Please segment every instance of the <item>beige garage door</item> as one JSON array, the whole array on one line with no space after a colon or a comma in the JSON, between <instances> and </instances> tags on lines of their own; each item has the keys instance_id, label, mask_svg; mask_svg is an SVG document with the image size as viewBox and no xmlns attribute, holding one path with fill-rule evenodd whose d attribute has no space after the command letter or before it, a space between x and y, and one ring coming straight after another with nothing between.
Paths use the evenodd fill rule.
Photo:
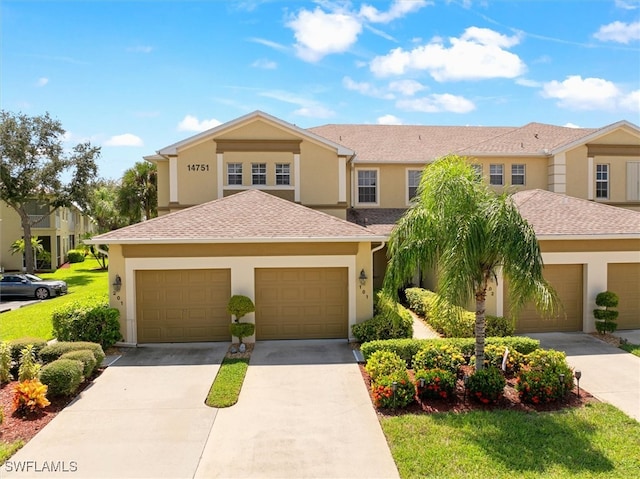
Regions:
<instances>
[{"instance_id":1,"label":"beige garage door","mask_svg":"<svg viewBox=\"0 0 640 479\"><path fill-rule=\"evenodd\" d=\"M256 336L258 340L275 339L301 339L348 338L348 279L347 268L271 268L255 270L256 308Z\"/></svg>"},{"instance_id":2,"label":"beige garage door","mask_svg":"<svg viewBox=\"0 0 640 479\"><path fill-rule=\"evenodd\" d=\"M225 308L231 295L230 280L230 269L209 269L207 270L188 270L136 271L136 287L137 333L138 343L217 341L227 341L231 339L228 327L231 319Z\"/></svg>"},{"instance_id":3,"label":"beige garage door","mask_svg":"<svg viewBox=\"0 0 640 479\"><path fill-rule=\"evenodd\" d=\"M542 319L533 304L527 305L521 310L516 327L517 333L536 332L567 331L581 331L583 327L583 265L545 265L544 270L544 276L558 293L563 305L565 315L549 319Z\"/></svg>"},{"instance_id":4,"label":"beige garage door","mask_svg":"<svg viewBox=\"0 0 640 479\"><path fill-rule=\"evenodd\" d=\"M608 290L617 294L619 298L619 304L618 308L619 314L617 322L618 324L618 329L635 329L640 328L640 263L636 263L620 264L608 264Z\"/></svg>"}]
</instances>

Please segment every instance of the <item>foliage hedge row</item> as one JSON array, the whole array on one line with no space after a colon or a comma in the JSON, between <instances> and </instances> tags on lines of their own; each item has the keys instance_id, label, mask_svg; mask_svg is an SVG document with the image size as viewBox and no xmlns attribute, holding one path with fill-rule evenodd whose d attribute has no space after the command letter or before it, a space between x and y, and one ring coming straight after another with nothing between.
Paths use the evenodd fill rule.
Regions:
<instances>
[{"instance_id":1,"label":"foliage hedge row","mask_svg":"<svg viewBox=\"0 0 640 479\"><path fill-rule=\"evenodd\" d=\"M352 330L353 334L358 341L362 343L369 341L385 339L410 338L413 336L413 319L410 312L381 291L377 293L375 305L374 317L366 321L353 325Z\"/></svg>"},{"instance_id":2,"label":"foliage hedge row","mask_svg":"<svg viewBox=\"0 0 640 479\"><path fill-rule=\"evenodd\" d=\"M78 388L84 379L83 373L84 367L82 362L78 360L61 358L45 365L40 372L40 381L44 384L48 386L48 395L52 397L57 396L67 396L73 394Z\"/></svg>"},{"instance_id":3,"label":"foliage hedge row","mask_svg":"<svg viewBox=\"0 0 640 479\"><path fill-rule=\"evenodd\" d=\"M435 338L433 339L404 339L378 340L367 342L361 345L361 351L366 361L375 351L381 350L392 351L399 355L406 363L408 368L413 368L412 361L416 353L427 346L434 345L450 345L459 348L463 355L470 358L475 352L475 338ZM485 347L492 345L508 347L510 351L516 351L521 354L525 355L540 348L540 341L526 337L488 337L485 341Z\"/></svg>"},{"instance_id":4,"label":"foliage hedge row","mask_svg":"<svg viewBox=\"0 0 640 479\"><path fill-rule=\"evenodd\" d=\"M91 342L59 342L61 341L48 345L40 351L40 358L45 363L49 363L56 360L66 353L74 351L85 350L90 350L94 355L98 368L101 364L105 357L104 351L99 344Z\"/></svg>"},{"instance_id":5,"label":"foliage hedge row","mask_svg":"<svg viewBox=\"0 0 640 479\"><path fill-rule=\"evenodd\" d=\"M456 306L442 305L437 293L420 288L407 288L405 293L410 309L426 319L431 326L446 337L475 337L475 313ZM485 319L485 336L512 336L515 330L514 323L506 318L487 315Z\"/></svg>"},{"instance_id":6,"label":"foliage hedge row","mask_svg":"<svg viewBox=\"0 0 640 479\"><path fill-rule=\"evenodd\" d=\"M67 253L67 261L70 263L77 263L84 262L85 260L85 255L83 251L75 250L69 250Z\"/></svg>"},{"instance_id":7,"label":"foliage hedge row","mask_svg":"<svg viewBox=\"0 0 640 479\"><path fill-rule=\"evenodd\" d=\"M98 343L105 349L109 348L122 339L119 321L119 309L111 308L106 301L100 300L91 301L76 301L54 311L52 317L54 335L61 341L86 341Z\"/></svg>"}]
</instances>

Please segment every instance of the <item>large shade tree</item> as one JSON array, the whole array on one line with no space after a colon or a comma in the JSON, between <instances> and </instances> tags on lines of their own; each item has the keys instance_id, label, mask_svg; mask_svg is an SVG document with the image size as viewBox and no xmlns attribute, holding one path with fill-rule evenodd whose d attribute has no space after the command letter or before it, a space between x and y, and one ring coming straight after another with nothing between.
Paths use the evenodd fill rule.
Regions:
<instances>
[{"instance_id":1,"label":"large shade tree","mask_svg":"<svg viewBox=\"0 0 640 479\"><path fill-rule=\"evenodd\" d=\"M63 146L64 129L59 121L53 119L47 114L32 117L2 110L0 114L0 199L16 211L20 218L23 231L24 252L27 271L32 273L34 266L31 236L31 227L60 207L68 207L74 204L82 208L86 206L92 183L97 173L96 161L100 153L99 147L94 147L88 142L79 143L66 152ZM39 215L30 215L28 207L32 201L49 205L45 214Z\"/></svg>"},{"instance_id":2,"label":"large shade tree","mask_svg":"<svg viewBox=\"0 0 640 479\"><path fill-rule=\"evenodd\" d=\"M414 204L401 219L391 235L388 248L389 260L383 288L394 295L413 278L418 270L423 267L435 269L437 276L437 291L442 304L465 305L475 297L475 336L476 370L484 367L485 304L488 287L500 271L509 284L509 293L513 316L527 302L532 301L543 315L556 315L560 306L556 293L543 277L543 264L540 249L532 226L523 219L509 195L498 195L487 186L464 158L452 155L439 159L424 169Z\"/></svg>"}]
</instances>

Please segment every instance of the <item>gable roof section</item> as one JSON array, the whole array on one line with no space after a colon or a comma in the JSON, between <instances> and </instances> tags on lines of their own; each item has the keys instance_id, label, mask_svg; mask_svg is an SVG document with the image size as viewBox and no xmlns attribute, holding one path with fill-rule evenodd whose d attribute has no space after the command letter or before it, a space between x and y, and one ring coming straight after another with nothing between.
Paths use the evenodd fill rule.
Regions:
<instances>
[{"instance_id":1,"label":"gable roof section","mask_svg":"<svg viewBox=\"0 0 640 479\"><path fill-rule=\"evenodd\" d=\"M544 190L535 189L521 191L514 194L513 199L520 213L534 228L536 235L539 239L617 239L640 238L640 212L602 204Z\"/></svg>"},{"instance_id":2,"label":"gable roof section","mask_svg":"<svg viewBox=\"0 0 640 479\"><path fill-rule=\"evenodd\" d=\"M615 130L622 128L628 129L639 135L640 135L640 127L632 123L625 120L623 120L598 129L594 129L588 134L573 141L565 142L564 144L560 145L551 152L555 154L563 152L598 139L598 138L610 133Z\"/></svg>"},{"instance_id":3,"label":"gable roof section","mask_svg":"<svg viewBox=\"0 0 640 479\"><path fill-rule=\"evenodd\" d=\"M91 244L117 244L218 243L299 242L336 242L381 241L385 238L378 236L363 227L258 190L247 190L224 198L212 201L103 234L92 238Z\"/></svg>"},{"instance_id":4,"label":"gable roof section","mask_svg":"<svg viewBox=\"0 0 640 479\"><path fill-rule=\"evenodd\" d=\"M312 132L298 127L266 113L257 110L253 112L190 137L161 149L157 153L163 156L168 156L177 155L179 149L195 145L208 140L229 130L236 128L253 120L260 119L289 131L294 135L301 136L336 151L338 155L351 156L356 152L339 144L317 135Z\"/></svg>"}]
</instances>

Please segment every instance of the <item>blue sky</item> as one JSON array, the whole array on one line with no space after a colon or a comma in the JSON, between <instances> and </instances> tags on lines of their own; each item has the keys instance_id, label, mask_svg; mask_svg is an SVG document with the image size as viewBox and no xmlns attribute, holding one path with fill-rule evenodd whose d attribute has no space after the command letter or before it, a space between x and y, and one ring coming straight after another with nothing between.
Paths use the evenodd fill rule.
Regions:
<instances>
[{"instance_id":1,"label":"blue sky","mask_svg":"<svg viewBox=\"0 0 640 479\"><path fill-rule=\"evenodd\" d=\"M305 128L332 123L381 123L451 125L522 125L531 121L592 128L623 120L640 124L640 0L484 1L398 1L306 2L270 0L222 1L48 1L4 0L0 3L1 25L1 108L36 116L47 111L62 122L69 146L85 139L102 146L100 175L118 179L126 168L166 145L258 109Z\"/></svg>"}]
</instances>

